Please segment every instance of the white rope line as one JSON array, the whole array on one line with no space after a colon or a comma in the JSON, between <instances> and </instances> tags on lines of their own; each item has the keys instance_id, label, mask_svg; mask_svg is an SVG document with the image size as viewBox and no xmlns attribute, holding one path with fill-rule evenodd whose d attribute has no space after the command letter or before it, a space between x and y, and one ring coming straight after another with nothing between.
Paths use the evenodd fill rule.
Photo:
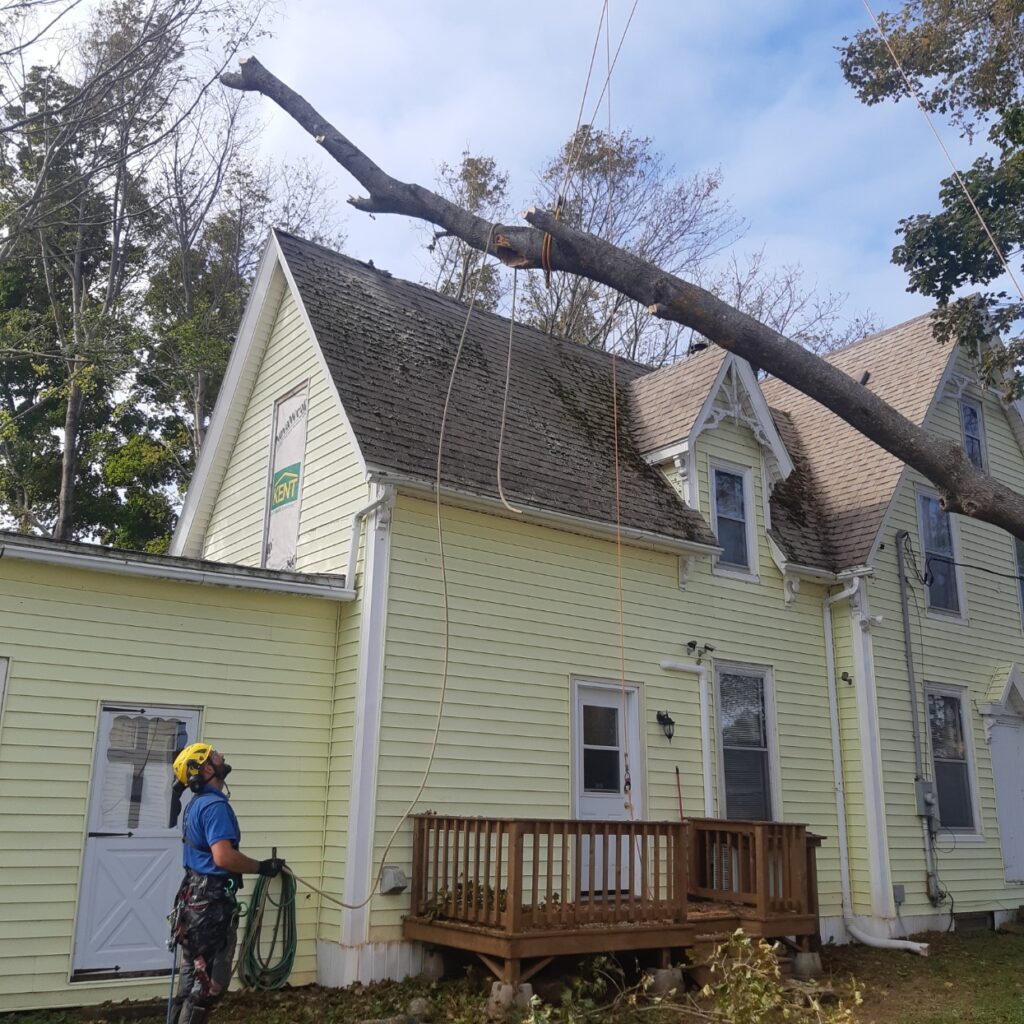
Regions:
<instances>
[{"instance_id":1,"label":"white rope line","mask_svg":"<svg viewBox=\"0 0 1024 1024\"><path fill-rule=\"evenodd\" d=\"M352 904L328 895L310 883L295 876L297 880L333 903L345 909L356 910L365 907L373 898L380 881L388 855L399 833L412 813L426 787L438 746L449 674L450 622L448 587L444 548L441 503L441 475L444 441L450 404L457 372L475 305L477 289L484 264L492 243L496 224L492 223L480 263L475 272L471 296L451 371L440 424L435 480L435 504L443 603L443 638L441 686L431 748L417 791L391 833L381 854L379 867L368 894L361 902Z\"/></svg>"},{"instance_id":2,"label":"white rope line","mask_svg":"<svg viewBox=\"0 0 1024 1024\"><path fill-rule=\"evenodd\" d=\"M522 515L522 510L510 504L504 491L502 475L503 446L505 441L507 410L509 396L516 303L518 268L513 268L513 279L506 370L496 468L498 490L500 498L504 506L511 512Z\"/></svg>"},{"instance_id":3,"label":"white rope line","mask_svg":"<svg viewBox=\"0 0 1024 1024\"><path fill-rule=\"evenodd\" d=\"M909 94L916 103L951 168L955 178L985 233L1005 272L1009 277L1023 301L1024 292L972 195L956 164L938 132L928 111L905 71L867 0L861 0L900 75Z\"/></svg>"}]
</instances>

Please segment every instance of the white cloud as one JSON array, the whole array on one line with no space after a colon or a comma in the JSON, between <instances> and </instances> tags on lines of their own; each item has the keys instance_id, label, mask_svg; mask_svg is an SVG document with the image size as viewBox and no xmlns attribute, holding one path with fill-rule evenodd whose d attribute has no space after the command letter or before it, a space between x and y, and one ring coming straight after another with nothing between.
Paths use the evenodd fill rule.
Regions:
<instances>
[{"instance_id":1,"label":"white cloud","mask_svg":"<svg viewBox=\"0 0 1024 1024\"><path fill-rule=\"evenodd\" d=\"M804 263L824 288L849 291L851 310L871 307L890 323L919 312L925 303L906 294L903 274L889 263L898 218L934 207L937 182L948 170L920 114L908 103L867 108L859 104L840 76L835 48L843 36L863 27L845 3L804 0L786 6L741 0L727 4L640 3L612 82L613 124L650 137L682 173L721 163L727 192L751 226L741 248L766 247L771 261ZM598 2L467 4L454 0L294 1L259 57L395 177L430 184L441 161L456 161L464 148L491 155L511 174L516 203L528 198L536 169L555 151L574 126L600 7ZM397 218L369 219L353 212L348 218L349 251L407 277L419 278L425 230ZM270 115L263 143L269 153L299 155L315 151L315 144L281 114ZM324 173L338 178L342 196L358 188L339 167L321 156ZM632 4L611 0L613 46ZM604 78L604 41L596 58L595 83ZM947 129L944 134L964 161L972 157Z\"/></svg>"}]
</instances>

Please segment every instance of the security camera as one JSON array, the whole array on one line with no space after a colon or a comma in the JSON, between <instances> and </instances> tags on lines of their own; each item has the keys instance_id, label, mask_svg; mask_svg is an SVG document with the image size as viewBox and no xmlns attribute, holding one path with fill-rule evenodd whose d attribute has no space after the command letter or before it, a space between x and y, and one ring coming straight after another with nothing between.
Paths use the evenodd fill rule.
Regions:
<instances>
[{"instance_id":1,"label":"security camera","mask_svg":"<svg viewBox=\"0 0 1024 1024\"><path fill-rule=\"evenodd\" d=\"M687 643L686 647L691 653L695 652L698 645L698 643L696 640L692 640Z\"/></svg>"}]
</instances>

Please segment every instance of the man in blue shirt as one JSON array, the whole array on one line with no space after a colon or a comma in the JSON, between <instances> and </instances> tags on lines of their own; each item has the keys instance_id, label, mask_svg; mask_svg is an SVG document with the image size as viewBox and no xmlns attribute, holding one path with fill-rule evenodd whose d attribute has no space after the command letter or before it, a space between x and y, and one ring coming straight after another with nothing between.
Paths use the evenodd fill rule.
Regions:
<instances>
[{"instance_id":1,"label":"man in blue shirt","mask_svg":"<svg viewBox=\"0 0 1024 1024\"><path fill-rule=\"evenodd\" d=\"M225 780L231 768L222 755L204 742L186 746L173 763L178 798L187 786L194 795L185 809L182 827L183 859L186 872L172 912L172 939L182 946L183 957L180 980L171 1018L172 1024L204 1024L213 1004L219 999L229 984L236 941L238 910L235 894L242 885L242 874L257 874L274 878L284 867L283 859L254 860L239 850L241 831L225 790Z\"/></svg>"}]
</instances>

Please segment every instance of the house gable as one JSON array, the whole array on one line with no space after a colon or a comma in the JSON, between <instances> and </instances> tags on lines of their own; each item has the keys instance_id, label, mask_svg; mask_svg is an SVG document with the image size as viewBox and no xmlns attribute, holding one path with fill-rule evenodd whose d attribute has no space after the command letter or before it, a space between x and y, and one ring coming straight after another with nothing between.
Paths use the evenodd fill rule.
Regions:
<instances>
[{"instance_id":1,"label":"house gable","mask_svg":"<svg viewBox=\"0 0 1024 1024\"><path fill-rule=\"evenodd\" d=\"M212 419L206 442L172 542L171 553L250 565L261 564L268 499L272 425L275 403L288 393L305 385L308 395L308 417L302 473L296 570L307 572L344 572L347 558L348 532L339 525L367 499L365 465L295 285L276 239L272 236L264 255Z\"/></svg>"}]
</instances>

